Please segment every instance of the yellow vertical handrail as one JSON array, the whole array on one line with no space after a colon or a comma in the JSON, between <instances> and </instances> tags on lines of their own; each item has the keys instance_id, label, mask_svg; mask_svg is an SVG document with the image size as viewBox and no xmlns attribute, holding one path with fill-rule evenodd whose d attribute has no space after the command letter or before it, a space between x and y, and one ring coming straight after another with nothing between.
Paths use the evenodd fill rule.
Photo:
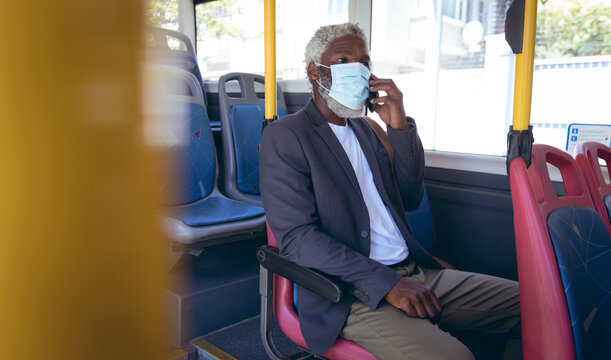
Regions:
<instances>
[{"instance_id":1,"label":"yellow vertical handrail","mask_svg":"<svg viewBox=\"0 0 611 360\"><path fill-rule=\"evenodd\" d=\"M537 0L525 0L524 23L523 42L522 53L516 54L515 78L514 93L513 116L513 130L528 130L530 122L534 60L534 54L536 30Z\"/></svg>"},{"instance_id":2,"label":"yellow vertical handrail","mask_svg":"<svg viewBox=\"0 0 611 360\"><path fill-rule=\"evenodd\" d=\"M265 41L265 120L273 120L276 115L276 21L275 0L265 0L264 5L264 19L265 33L264 37Z\"/></svg>"},{"instance_id":3,"label":"yellow vertical handrail","mask_svg":"<svg viewBox=\"0 0 611 360\"><path fill-rule=\"evenodd\" d=\"M19 35L0 38L0 139L0 359L59 359L120 360L160 358L161 320L160 238L156 231L155 194L151 154L142 143L141 91L139 66L144 22L144 1L87 1L59 0L51 2L0 1L0 33Z\"/></svg>"}]
</instances>

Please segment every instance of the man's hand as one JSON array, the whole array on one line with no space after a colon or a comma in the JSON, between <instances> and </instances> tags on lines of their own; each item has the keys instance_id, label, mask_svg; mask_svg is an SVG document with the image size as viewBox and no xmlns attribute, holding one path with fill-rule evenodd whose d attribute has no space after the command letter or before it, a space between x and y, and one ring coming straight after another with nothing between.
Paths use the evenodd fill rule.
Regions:
<instances>
[{"instance_id":1,"label":"man's hand","mask_svg":"<svg viewBox=\"0 0 611 360\"><path fill-rule=\"evenodd\" d=\"M409 125L407 122L406 114L403 103L403 95L392 79L380 79L372 74L369 83L370 87L370 91L382 91L387 94L374 99L368 100L377 105L376 106L375 111L385 123L395 129L401 130L405 130L409 129Z\"/></svg>"},{"instance_id":2,"label":"man's hand","mask_svg":"<svg viewBox=\"0 0 611 360\"><path fill-rule=\"evenodd\" d=\"M428 318L436 322L441 310L441 306L436 296L429 288L418 283L402 277L386 296L386 300L392 305L404 311L409 317Z\"/></svg>"}]
</instances>

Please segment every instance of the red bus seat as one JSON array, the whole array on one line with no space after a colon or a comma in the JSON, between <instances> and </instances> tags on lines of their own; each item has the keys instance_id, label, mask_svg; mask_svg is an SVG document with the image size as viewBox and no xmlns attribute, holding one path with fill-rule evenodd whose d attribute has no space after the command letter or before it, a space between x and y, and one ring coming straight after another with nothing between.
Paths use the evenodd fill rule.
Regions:
<instances>
[{"instance_id":1,"label":"red bus seat","mask_svg":"<svg viewBox=\"0 0 611 360\"><path fill-rule=\"evenodd\" d=\"M579 170L574 159L567 153L546 145L534 145L532 153L532 164L527 170L523 159L514 159L510 167L510 175L520 288L524 359L594 359L611 358L611 287L611 278L607 275L611 270L611 240L602 219L595 210L583 176ZM547 167L548 163L558 168L562 174L565 196L558 196L553 187Z\"/></svg>"},{"instance_id":2,"label":"red bus seat","mask_svg":"<svg viewBox=\"0 0 611 360\"><path fill-rule=\"evenodd\" d=\"M289 339L302 348L308 350L307 345L300 330L298 315L294 303L293 281L317 293L331 301L338 302L342 293L341 284L337 284L317 272L300 266L274 255L277 251L278 246L271 231L268 226L268 245L260 248L257 254L261 267L261 286L260 290L262 298L261 327L261 334L266 351L271 359L288 359L285 355L281 354L274 345L271 335L272 313L269 308L273 307L273 313L282 331ZM366 349L351 341L339 338L322 357L332 360L376 360ZM292 281L277 274L279 273L294 280Z\"/></svg>"},{"instance_id":3,"label":"red bus seat","mask_svg":"<svg viewBox=\"0 0 611 360\"><path fill-rule=\"evenodd\" d=\"M577 149L576 161L583 173L596 210L600 214L604 221L610 234L611 234L611 184L607 184L603 175L603 170L600 165L599 158L604 160L607 165L607 171L610 176L609 165L611 165L611 148L600 143L592 142L580 144Z\"/></svg>"}]
</instances>

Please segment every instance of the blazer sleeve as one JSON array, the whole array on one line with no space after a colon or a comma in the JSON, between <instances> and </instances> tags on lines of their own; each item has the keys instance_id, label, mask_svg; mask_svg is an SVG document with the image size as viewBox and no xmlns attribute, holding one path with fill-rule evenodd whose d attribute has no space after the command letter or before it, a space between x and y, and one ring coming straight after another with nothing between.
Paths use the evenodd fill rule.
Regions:
<instances>
[{"instance_id":1,"label":"blazer sleeve","mask_svg":"<svg viewBox=\"0 0 611 360\"><path fill-rule=\"evenodd\" d=\"M389 141L394 151L394 158L393 162L397 182L405 209L410 210L418 207L422 199L424 191L423 181L425 164L424 159L424 152L422 144L418 134L416 125L413 119L408 117L408 121L412 127L408 130L396 130L387 125L387 130Z\"/></svg>"},{"instance_id":2,"label":"blazer sleeve","mask_svg":"<svg viewBox=\"0 0 611 360\"><path fill-rule=\"evenodd\" d=\"M282 255L301 266L316 269L324 273L335 276L354 287L360 299L374 310L387 293L393 288L400 276L387 266L372 260L331 237L321 229L314 191L308 162L298 137L289 126L284 126L280 121L267 127L263 133L260 150L260 188L268 223L279 244Z\"/></svg>"}]
</instances>

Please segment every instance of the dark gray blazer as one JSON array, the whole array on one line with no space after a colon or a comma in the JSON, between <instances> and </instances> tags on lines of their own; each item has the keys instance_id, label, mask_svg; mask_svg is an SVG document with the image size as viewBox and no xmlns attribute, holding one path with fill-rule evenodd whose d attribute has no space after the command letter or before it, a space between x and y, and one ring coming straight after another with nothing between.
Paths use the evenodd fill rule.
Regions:
<instances>
[{"instance_id":1,"label":"dark gray blazer","mask_svg":"<svg viewBox=\"0 0 611 360\"><path fill-rule=\"evenodd\" d=\"M279 244L281 255L302 266L312 268L334 276L353 287L360 300L374 310L400 278L391 268L368 258L370 246L369 216L352 166L340 143L322 115L311 100L304 109L283 118L266 127L262 136L260 152L260 185L263 203L269 225ZM392 174L388 153L371 128L362 118L349 119L371 169L374 181L384 203L389 209L409 248L410 256L423 267L440 267L414 239L408 226L401 219L393 186ZM348 294L336 305L301 287L298 293L300 328L309 347L314 354L325 353L340 333L354 298ZM394 166L403 202L408 209L417 207L423 195L424 152L415 127L404 132L388 127L389 141L394 150Z\"/></svg>"}]
</instances>

